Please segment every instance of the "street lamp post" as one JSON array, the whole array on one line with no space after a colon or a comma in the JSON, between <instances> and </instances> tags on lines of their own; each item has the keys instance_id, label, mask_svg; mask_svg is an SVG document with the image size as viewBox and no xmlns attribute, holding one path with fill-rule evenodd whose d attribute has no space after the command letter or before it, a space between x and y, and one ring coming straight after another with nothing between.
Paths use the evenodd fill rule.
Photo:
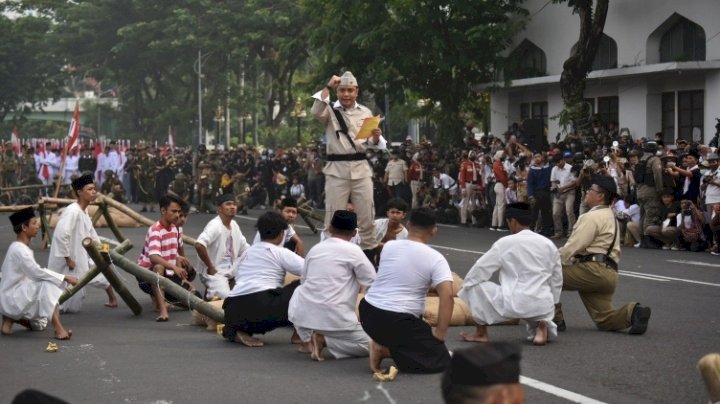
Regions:
<instances>
[{"instance_id":1,"label":"street lamp post","mask_svg":"<svg viewBox=\"0 0 720 404\"><path fill-rule=\"evenodd\" d=\"M303 107L300 96L298 97L295 104L293 111L291 112L291 116L296 118L297 130L297 143L300 144L301 142L301 119L304 119L307 115L307 113Z\"/></svg>"},{"instance_id":2,"label":"street lamp post","mask_svg":"<svg viewBox=\"0 0 720 404\"><path fill-rule=\"evenodd\" d=\"M222 105L218 102L218 105L216 110L215 117L212 119L215 121L216 131L216 137L215 142L216 146L220 144L220 129L221 125L225 122L225 117L223 113Z\"/></svg>"}]
</instances>

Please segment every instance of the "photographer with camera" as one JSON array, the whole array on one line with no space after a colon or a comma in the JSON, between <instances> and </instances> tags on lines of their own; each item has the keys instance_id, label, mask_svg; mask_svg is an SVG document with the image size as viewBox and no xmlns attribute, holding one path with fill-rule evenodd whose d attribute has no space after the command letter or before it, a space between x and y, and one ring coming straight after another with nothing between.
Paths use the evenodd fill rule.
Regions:
<instances>
[{"instance_id":1,"label":"photographer with camera","mask_svg":"<svg viewBox=\"0 0 720 404\"><path fill-rule=\"evenodd\" d=\"M692 150L683 158L684 168L677 165L668 165L667 170L668 174L676 178L676 183L683 188L678 188L679 199L689 200L690 201L697 206L701 180L701 173L698 164L699 156L696 150Z\"/></svg>"},{"instance_id":2,"label":"photographer with camera","mask_svg":"<svg viewBox=\"0 0 720 404\"><path fill-rule=\"evenodd\" d=\"M531 230L535 230L539 215L541 215L542 221L542 226L540 230L540 234L550 237L550 229L552 226L552 219L551 208L552 204L550 190L550 181L552 166L546 163L545 155L541 152L536 152L533 156L533 162L529 170L527 180L527 189L528 201L532 207L531 212Z\"/></svg>"},{"instance_id":3,"label":"photographer with camera","mask_svg":"<svg viewBox=\"0 0 720 404\"><path fill-rule=\"evenodd\" d=\"M694 252L700 252L705 250L708 246L705 235L703 231L704 219L703 213L696 207L692 201L683 198L680 203L681 210L677 223L680 235L680 240L681 244L684 248Z\"/></svg>"}]
</instances>

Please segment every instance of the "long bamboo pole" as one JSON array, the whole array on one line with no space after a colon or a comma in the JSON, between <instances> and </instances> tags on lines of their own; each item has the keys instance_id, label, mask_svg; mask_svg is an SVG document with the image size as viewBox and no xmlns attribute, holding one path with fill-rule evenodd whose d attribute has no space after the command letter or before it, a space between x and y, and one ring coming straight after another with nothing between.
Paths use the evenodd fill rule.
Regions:
<instances>
[{"instance_id":1,"label":"long bamboo pole","mask_svg":"<svg viewBox=\"0 0 720 404\"><path fill-rule=\"evenodd\" d=\"M79 281L76 285L66 290L60 297L59 302L61 304L77 293L81 288L85 286L101 272L97 265L93 265L90 269ZM118 245L115 243L116 245L113 249L119 253L123 254L130 250L133 246L130 240L125 240L124 242ZM101 241L106 242L110 242L112 241L101 238Z\"/></svg>"},{"instance_id":2,"label":"long bamboo pole","mask_svg":"<svg viewBox=\"0 0 720 404\"><path fill-rule=\"evenodd\" d=\"M109 211L107 203L105 202L111 198L102 198L100 201L100 205L98 209L102 211L102 214L108 226L118 241L122 242L126 240L126 238L120 230Z\"/></svg>"},{"instance_id":3,"label":"long bamboo pole","mask_svg":"<svg viewBox=\"0 0 720 404\"><path fill-rule=\"evenodd\" d=\"M141 267L134 262L129 260L122 255L111 249L109 254L115 266L120 268L146 282L153 285L157 285L167 293L169 293L176 298L187 304L188 307L197 311L220 323L224 323L224 311L200 299L180 286L166 278L158 275L157 273Z\"/></svg>"},{"instance_id":4,"label":"long bamboo pole","mask_svg":"<svg viewBox=\"0 0 720 404\"><path fill-rule=\"evenodd\" d=\"M140 315L142 312L142 308L138 302L133 296L119 277L109 266L108 261L100 253L96 247L92 239L88 237L84 239L82 243L88 254L95 263L100 272L103 273L113 288L123 300L130 308L135 315Z\"/></svg>"}]
</instances>

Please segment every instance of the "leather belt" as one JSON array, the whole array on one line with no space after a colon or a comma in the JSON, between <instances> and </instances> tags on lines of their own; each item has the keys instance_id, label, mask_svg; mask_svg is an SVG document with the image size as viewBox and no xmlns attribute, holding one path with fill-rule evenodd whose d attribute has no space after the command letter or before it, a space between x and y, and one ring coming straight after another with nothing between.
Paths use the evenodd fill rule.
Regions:
<instances>
[{"instance_id":1,"label":"leather belt","mask_svg":"<svg viewBox=\"0 0 720 404\"><path fill-rule=\"evenodd\" d=\"M327 161L359 161L368 159L364 153L355 153L353 154L335 154L327 155Z\"/></svg>"},{"instance_id":2,"label":"leather belt","mask_svg":"<svg viewBox=\"0 0 720 404\"><path fill-rule=\"evenodd\" d=\"M617 272L618 271L618 267L617 263L608 256L604 254L590 254L588 255L579 255L575 257L581 262L594 262L603 263L612 269Z\"/></svg>"}]
</instances>

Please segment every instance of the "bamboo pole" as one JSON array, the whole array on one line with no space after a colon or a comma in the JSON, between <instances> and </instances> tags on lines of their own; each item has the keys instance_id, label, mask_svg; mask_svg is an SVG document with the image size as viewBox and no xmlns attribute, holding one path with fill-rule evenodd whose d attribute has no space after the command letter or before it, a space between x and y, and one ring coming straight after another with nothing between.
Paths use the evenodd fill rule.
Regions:
<instances>
[{"instance_id":1,"label":"bamboo pole","mask_svg":"<svg viewBox=\"0 0 720 404\"><path fill-rule=\"evenodd\" d=\"M109 211L108 205L105 201L111 198L104 198L100 200L100 205L98 209L102 211L102 214L106 221L107 225L110 229L118 241L122 242L126 240L126 238L120 230Z\"/></svg>"},{"instance_id":2,"label":"bamboo pole","mask_svg":"<svg viewBox=\"0 0 720 404\"><path fill-rule=\"evenodd\" d=\"M95 263L100 272L103 273L113 288L129 307L135 315L140 315L142 312L142 308L118 276L109 266L108 262L100 253L96 247L92 239L88 237L84 239L82 243L88 254Z\"/></svg>"},{"instance_id":3,"label":"bamboo pole","mask_svg":"<svg viewBox=\"0 0 720 404\"><path fill-rule=\"evenodd\" d=\"M20 205L4 206L0 206L0 213L12 213L28 208L32 208L35 210L37 210L39 206L38 204L35 204L31 205Z\"/></svg>"},{"instance_id":4,"label":"bamboo pole","mask_svg":"<svg viewBox=\"0 0 720 404\"><path fill-rule=\"evenodd\" d=\"M220 323L224 323L224 311L198 298L193 294L166 278L158 275L157 273L146 268L141 267L134 262L129 260L122 255L113 250L108 253L116 266L135 276L143 281L152 285L157 285L162 289L187 305L192 310L196 310L202 314L207 316Z\"/></svg>"},{"instance_id":5,"label":"bamboo pole","mask_svg":"<svg viewBox=\"0 0 720 404\"><path fill-rule=\"evenodd\" d=\"M104 200L108 206L112 207L124 213L128 216L140 223L149 226L151 226L156 222L136 212L127 206L110 198L104 197L106 196L99 195L98 198ZM193 238L183 234L183 239L185 243L195 246L196 240Z\"/></svg>"},{"instance_id":6,"label":"bamboo pole","mask_svg":"<svg viewBox=\"0 0 720 404\"><path fill-rule=\"evenodd\" d=\"M49 188L50 186L51 185L37 184L33 184L31 185L16 186L10 187L4 187L0 188L0 192L2 192L20 190L34 189ZM70 184L63 184L62 187L66 187L71 185Z\"/></svg>"},{"instance_id":7,"label":"bamboo pole","mask_svg":"<svg viewBox=\"0 0 720 404\"><path fill-rule=\"evenodd\" d=\"M63 303L78 292L81 288L85 286L100 273L100 269L95 265L90 268L90 270L79 281L76 285L66 290L61 296L59 300L59 304ZM119 253L123 254L130 250L133 246L130 240L125 240L123 243L119 244L108 239L101 238L101 241L108 243L114 243L113 249Z\"/></svg>"},{"instance_id":8,"label":"bamboo pole","mask_svg":"<svg viewBox=\"0 0 720 404\"><path fill-rule=\"evenodd\" d=\"M47 221L47 218L45 214L45 209L44 202L41 200L39 204L38 211L41 223L42 236L41 241L41 249L43 250L47 249L50 245L50 238L49 225Z\"/></svg>"},{"instance_id":9,"label":"bamboo pole","mask_svg":"<svg viewBox=\"0 0 720 404\"><path fill-rule=\"evenodd\" d=\"M99 219L99 218L103 216L103 212L102 209L97 209L91 218L91 224L94 226L92 227L96 227L97 222Z\"/></svg>"}]
</instances>

